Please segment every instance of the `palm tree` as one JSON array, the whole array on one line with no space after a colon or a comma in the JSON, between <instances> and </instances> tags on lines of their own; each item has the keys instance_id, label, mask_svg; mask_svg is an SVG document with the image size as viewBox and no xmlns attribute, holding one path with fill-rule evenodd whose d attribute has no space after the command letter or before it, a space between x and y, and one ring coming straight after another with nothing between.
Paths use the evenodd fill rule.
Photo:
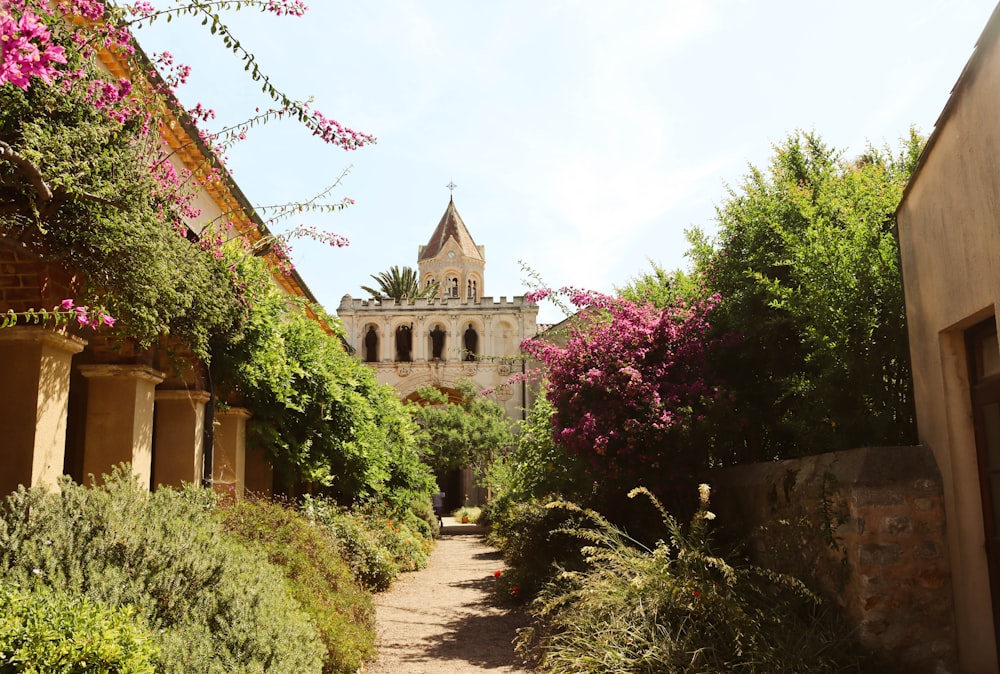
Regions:
<instances>
[{"instance_id":1,"label":"palm tree","mask_svg":"<svg viewBox=\"0 0 1000 674\"><path fill-rule=\"evenodd\" d=\"M400 302L413 299L434 297L438 293L439 285L436 281L421 289L417 272L408 266L400 267L394 265L387 271L371 276L378 284L378 290L367 286L361 286L362 290L368 293L376 300L393 299Z\"/></svg>"}]
</instances>

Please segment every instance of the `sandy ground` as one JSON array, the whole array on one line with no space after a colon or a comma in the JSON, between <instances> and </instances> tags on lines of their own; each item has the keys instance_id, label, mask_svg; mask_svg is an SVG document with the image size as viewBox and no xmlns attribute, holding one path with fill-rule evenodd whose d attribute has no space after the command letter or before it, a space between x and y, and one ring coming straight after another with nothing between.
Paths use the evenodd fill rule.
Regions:
<instances>
[{"instance_id":1,"label":"sandy ground","mask_svg":"<svg viewBox=\"0 0 1000 674\"><path fill-rule=\"evenodd\" d=\"M494 607L489 599L494 581L493 572L504 567L499 553L483 543L481 528L474 525L457 524L452 518L445 518L445 527L425 570L401 576L388 592L376 596L379 658L360 669L359 674L462 674L488 671L512 674L530 672L521 662L512 645L516 629L528 623L522 613Z\"/></svg>"}]
</instances>

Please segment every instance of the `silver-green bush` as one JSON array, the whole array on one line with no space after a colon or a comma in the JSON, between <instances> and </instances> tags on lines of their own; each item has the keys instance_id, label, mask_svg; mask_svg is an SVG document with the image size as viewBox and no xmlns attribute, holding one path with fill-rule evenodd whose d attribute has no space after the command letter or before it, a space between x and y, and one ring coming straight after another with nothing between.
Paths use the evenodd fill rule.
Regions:
<instances>
[{"instance_id":1,"label":"silver-green bush","mask_svg":"<svg viewBox=\"0 0 1000 674\"><path fill-rule=\"evenodd\" d=\"M320 673L323 648L314 628L292 597L283 574L262 555L225 536L215 516L213 494L195 489L146 491L121 468L98 487L84 488L65 479L57 491L22 489L8 497L6 507L0 510L0 582L27 586L32 583L62 591L76 593L109 607L132 606L153 630L159 650L156 671L171 674L252 672L256 674Z\"/></svg>"}]
</instances>

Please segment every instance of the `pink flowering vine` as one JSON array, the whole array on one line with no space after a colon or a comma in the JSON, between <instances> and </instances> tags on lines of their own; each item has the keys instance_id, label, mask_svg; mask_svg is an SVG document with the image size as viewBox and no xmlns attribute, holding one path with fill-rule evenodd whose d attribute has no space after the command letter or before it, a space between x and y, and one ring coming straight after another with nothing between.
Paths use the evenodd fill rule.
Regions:
<instances>
[{"instance_id":1,"label":"pink flowering vine","mask_svg":"<svg viewBox=\"0 0 1000 674\"><path fill-rule=\"evenodd\" d=\"M147 144L149 151L149 171L156 187L153 199L158 217L182 236L189 237L189 227L202 216L195 199L197 192L223 179L226 148L244 138L249 128L286 117L298 120L325 142L350 150L375 142L374 136L352 130L311 107L310 103L293 100L275 88L257 66L254 56L243 47L219 18L219 11L253 7L277 16L303 17L307 6L299 0L214 0L210 3L173 3L160 9L152 2L117 3L111 0L0 0L0 86L11 85L27 90L33 82L61 87L66 94L75 93L114 121L140 129L135 142ZM211 30L244 61L252 80L264 83L263 90L276 102L276 108L256 112L249 120L212 133L200 126L213 120L216 113L200 102L188 110L188 120L212 157L194 171L183 167L175 159L178 148L169 146L159 133L164 100L176 103L175 90L186 82L191 70L167 52L151 56L155 71L150 78L135 80L110 78L87 67L103 48L132 60L136 53L132 30L152 23L159 18L185 14L203 17ZM346 237L300 226L281 236L264 236L281 273L292 271L290 239L305 236L339 248L348 244ZM278 214L267 223L306 210L332 212L354 203L348 198L332 204L319 202L339 181L319 195L302 203L274 207ZM219 259L224 241L210 234L200 244ZM36 170L39 185L44 189L51 178ZM133 71L144 71L146 65L133 63ZM40 193L43 199L51 197L50 191ZM27 162L20 154L14 158Z\"/></svg>"},{"instance_id":2,"label":"pink flowering vine","mask_svg":"<svg viewBox=\"0 0 1000 674\"><path fill-rule=\"evenodd\" d=\"M45 327L59 327L75 321L80 327L88 327L94 330L104 327L113 327L117 320L100 308L96 308L76 305L72 298L67 298L51 309L32 309L22 312L15 312L11 309L5 313L0 313L0 328L14 327L20 323Z\"/></svg>"},{"instance_id":3,"label":"pink flowering vine","mask_svg":"<svg viewBox=\"0 0 1000 674\"><path fill-rule=\"evenodd\" d=\"M565 287L558 292L536 291L532 297L541 298L554 294L566 297L577 310L563 345L530 338L521 345L526 352L544 364L549 382L548 396L555 409L553 417L553 438L558 444L588 461L592 469L614 480L648 484L653 476L664 476L696 459L678 455L675 438L689 428L700 412L718 395L706 358L722 342L709 338L709 316L719 297L693 306L682 305L664 310L591 291Z\"/></svg>"},{"instance_id":4,"label":"pink flowering vine","mask_svg":"<svg viewBox=\"0 0 1000 674\"><path fill-rule=\"evenodd\" d=\"M32 77L37 77L47 84L51 84L57 74L56 65L66 63L64 48L51 42L51 32L36 13L25 9L18 18L11 10L13 2L3 2L0 6L0 86L10 84L27 90Z\"/></svg>"}]
</instances>

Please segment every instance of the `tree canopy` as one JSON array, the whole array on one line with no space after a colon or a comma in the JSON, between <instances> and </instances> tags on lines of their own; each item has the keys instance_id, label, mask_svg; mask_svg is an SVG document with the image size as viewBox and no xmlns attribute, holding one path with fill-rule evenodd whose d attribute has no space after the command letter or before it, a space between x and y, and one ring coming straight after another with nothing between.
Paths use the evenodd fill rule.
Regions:
<instances>
[{"instance_id":1,"label":"tree canopy","mask_svg":"<svg viewBox=\"0 0 1000 674\"><path fill-rule=\"evenodd\" d=\"M729 394L724 405L715 409L713 450L721 461L762 460L876 444L906 444L914 441L911 381L903 299L893 215L924 141L912 130L897 149L870 147L857 159L846 159L814 133L795 132L778 146L766 170L753 167L717 210L718 232L712 239L698 229L689 233L694 271L702 296L717 294L721 299L713 315L713 333L737 335L739 346L719 352L712 362Z\"/></svg>"},{"instance_id":2,"label":"tree canopy","mask_svg":"<svg viewBox=\"0 0 1000 674\"><path fill-rule=\"evenodd\" d=\"M482 474L487 464L514 444L514 437L506 414L502 407L488 398L478 394L471 383L461 383L458 388L458 400L452 403L445 393L433 386L419 389L420 401L407 403L407 408L419 427L415 437L424 460L439 473L470 466Z\"/></svg>"}]
</instances>

